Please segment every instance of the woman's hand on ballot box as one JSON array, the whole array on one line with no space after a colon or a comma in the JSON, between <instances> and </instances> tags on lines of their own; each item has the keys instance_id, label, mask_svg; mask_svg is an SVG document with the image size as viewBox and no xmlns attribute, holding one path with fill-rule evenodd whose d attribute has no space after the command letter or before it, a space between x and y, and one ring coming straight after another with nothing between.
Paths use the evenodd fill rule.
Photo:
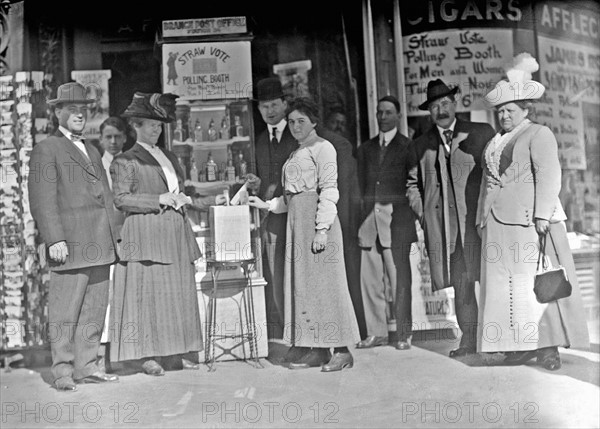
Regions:
<instances>
[{"instance_id":1,"label":"woman's hand on ballot box","mask_svg":"<svg viewBox=\"0 0 600 429\"><path fill-rule=\"evenodd\" d=\"M270 206L270 204L261 200L259 197L255 196L250 196L248 199L248 204L249 206L264 210L269 210Z\"/></svg>"}]
</instances>

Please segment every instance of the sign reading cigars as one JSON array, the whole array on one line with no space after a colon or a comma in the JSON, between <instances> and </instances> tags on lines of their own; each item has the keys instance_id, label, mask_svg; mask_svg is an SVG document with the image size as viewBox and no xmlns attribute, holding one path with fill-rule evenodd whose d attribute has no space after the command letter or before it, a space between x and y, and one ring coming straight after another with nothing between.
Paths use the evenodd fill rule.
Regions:
<instances>
[{"instance_id":1,"label":"sign reading cigars","mask_svg":"<svg viewBox=\"0 0 600 429\"><path fill-rule=\"evenodd\" d=\"M234 34L247 32L246 20L246 16L237 16L233 17L208 18L198 19L187 19L162 21L162 34L164 38L198 36L203 36L217 34Z\"/></svg>"},{"instance_id":2,"label":"sign reading cigars","mask_svg":"<svg viewBox=\"0 0 600 429\"><path fill-rule=\"evenodd\" d=\"M162 65L163 87L164 91L179 95L181 99L196 100L235 99L252 98L251 51L249 41L232 41L224 42L190 43L163 44Z\"/></svg>"}]
</instances>

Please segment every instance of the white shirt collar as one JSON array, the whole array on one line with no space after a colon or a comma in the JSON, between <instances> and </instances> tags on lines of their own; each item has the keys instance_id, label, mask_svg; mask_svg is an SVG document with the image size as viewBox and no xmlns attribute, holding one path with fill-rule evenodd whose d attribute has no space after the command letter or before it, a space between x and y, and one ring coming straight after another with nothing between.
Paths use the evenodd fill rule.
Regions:
<instances>
[{"instance_id":1,"label":"white shirt collar","mask_svg":"<svg viewBox=\"0 0 600 429\"><path fill-rule=\"evenodd\" d=\"M72 137L72 132L67 129L64 127L60 125L59 124L59 129L69 140L73 140Z\"/></svg>"},{"instance_id":2,"label":"white shirt collar","mask_svg":"<svg viewBox=\"0 0 600 429\"><path fill-rule=\"evenodd\" d=\"M379 135L379 142L381 145L381 139L383 135L386 147L388 145L390 141L394 138L397 132L397 127L394 127L393 129L386 132L380 132Z\"/></svg>"},{"instance_id":3,"label":"white shirt collar","mask_svg":"<svg viewBox=\"0 0 600 429\"><path fill-rule=\"evenodd\" d=\"M112 163L113 160L115 155L112 155L110 152L106 151L103 154L103 159L109 162L110 163ZM123 152L120 152L116 155L118 155Z\"/></svg>"},{"instance_id":4,"label":"white shirt collar","mask_svg":"<svg viewBox=\"0 0 600 429\"><path fill-rule=\"evenodd\" d=\"M444 131L446 131L446 129L442 128L437 125L436 125L439 134L442 139L442 142L446 142L445 140ZM447 128L453 132L456 125L456 118L455 118L451 125Z\"/></svg>"},{"instance_id":5,"label":"white shirt collar","mask_svg":"<svg viewBox=\"0 0 600 429\"><path fill-rule=\"evenodd\" d=\"M277 138L279 139L281 136L288 122L284 119L282 119L279 123L273 126L274 125L269 125L268 127L269 131L269 135L272 136L273 132L273 128L277 128Z\"/></svg>"},{"instance_id":6,"label":"white shirt collar","mask_svg":"<svg viewBox=\"0 0 600 429\"><path fill-rule=\"evenodd\" d=\"M138 141L136 142L139 144L150 153L158 153L156 152L161 150L160 149L159 147L155 145L154 146Z\"/></svg>"}]
</instances>

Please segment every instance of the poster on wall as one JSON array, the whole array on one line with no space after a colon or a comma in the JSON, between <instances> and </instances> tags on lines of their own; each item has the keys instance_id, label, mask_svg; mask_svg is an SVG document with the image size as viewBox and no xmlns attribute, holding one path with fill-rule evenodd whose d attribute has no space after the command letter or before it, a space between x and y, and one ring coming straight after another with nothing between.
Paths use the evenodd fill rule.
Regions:
<instances>
[{"instance_id":1,"label":"poster on wall","mask_svg":"<svg viewBox=\"0 0 600 429\"><path fill-rule=\"evenodd\" d=\"M85 132L86 139L100 139L100 132L99 128L102 122L109 117L109 84L108 82L111 77L111 70L79 70L71 72L71 78L82 85L86 88L87 97L95 101L88 105L88 114Z\"/></svg>"},{"instance_id":2,"label":"poster on wall","mask_svg":"<svg viewBox=\"0 0 600 429\"><path fill-rule=\"evenodd\" d=\"M427 83L431 80L441 79L450 86L460 86L457 111L486 110L482 97L492 89L497 82L502 79L504 72L503 66L513 58L513 29L475 29L434 31L424 32L403 37L403 47L405 70L405 102L408 117L428 114L417 107L426 100Z\"/></svg>"},{"instance_id":3,"label":"poster on wall","mask_svg":"<svg viewBox=\"0 0 600 429\"><path fill-rule=\"evenodd\" d=\"M585 147L583 102L599 104L600 96L598 65L598 58L600 58L600 49L580 44L540 36L538 40L541 83L546 87L546 91L536 108L537 120L552 129L557 138L562 168L583 170L587 168Z\"/></svg>"},{"instance_id":4,"label":"poster on wall","mask_svg":"<svg viewBox=\"0 0 600 429\"><path fill-rule=\"evenodd\" d=\"M163 91L179 95L182 100L203 100L252 98L251 50L249 41L232 41L230 42L217 42L197 43L163 44L162 59L162 73Z\"/></svg>"}]
</instances>

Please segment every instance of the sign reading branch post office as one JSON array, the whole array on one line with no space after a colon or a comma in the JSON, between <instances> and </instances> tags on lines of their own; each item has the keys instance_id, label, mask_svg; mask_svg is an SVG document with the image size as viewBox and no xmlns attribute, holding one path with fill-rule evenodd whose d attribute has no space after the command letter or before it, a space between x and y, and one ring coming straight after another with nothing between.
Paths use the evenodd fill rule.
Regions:
<instances>
[{"instance_id":1,"label":"sign reading branch post office","mask_svg":"<svg viewBox=\"0 0 600 429\"><path fill-rule=\"evenodd\" d=\"M189 43L163 44L162 61L162 78L164 91L179 95L181 99L194 100L239 99L252 97L251 54L250 41L233 41L229 42Z\"/></svg>"},{"instance_id":2,"label":"sign reading branch post office","mask_svg":"<svg viewBox=\"0 0 600 429\"><path fill-rule=\"evenodd\" d=\"M206 18L200 19L186 19L162 21L162 34L163 38L199 36L203 36L219 34L228 34L245 33L247 29L245 16L237 16L233 17Z\"/></svg>"}]
</instances>

